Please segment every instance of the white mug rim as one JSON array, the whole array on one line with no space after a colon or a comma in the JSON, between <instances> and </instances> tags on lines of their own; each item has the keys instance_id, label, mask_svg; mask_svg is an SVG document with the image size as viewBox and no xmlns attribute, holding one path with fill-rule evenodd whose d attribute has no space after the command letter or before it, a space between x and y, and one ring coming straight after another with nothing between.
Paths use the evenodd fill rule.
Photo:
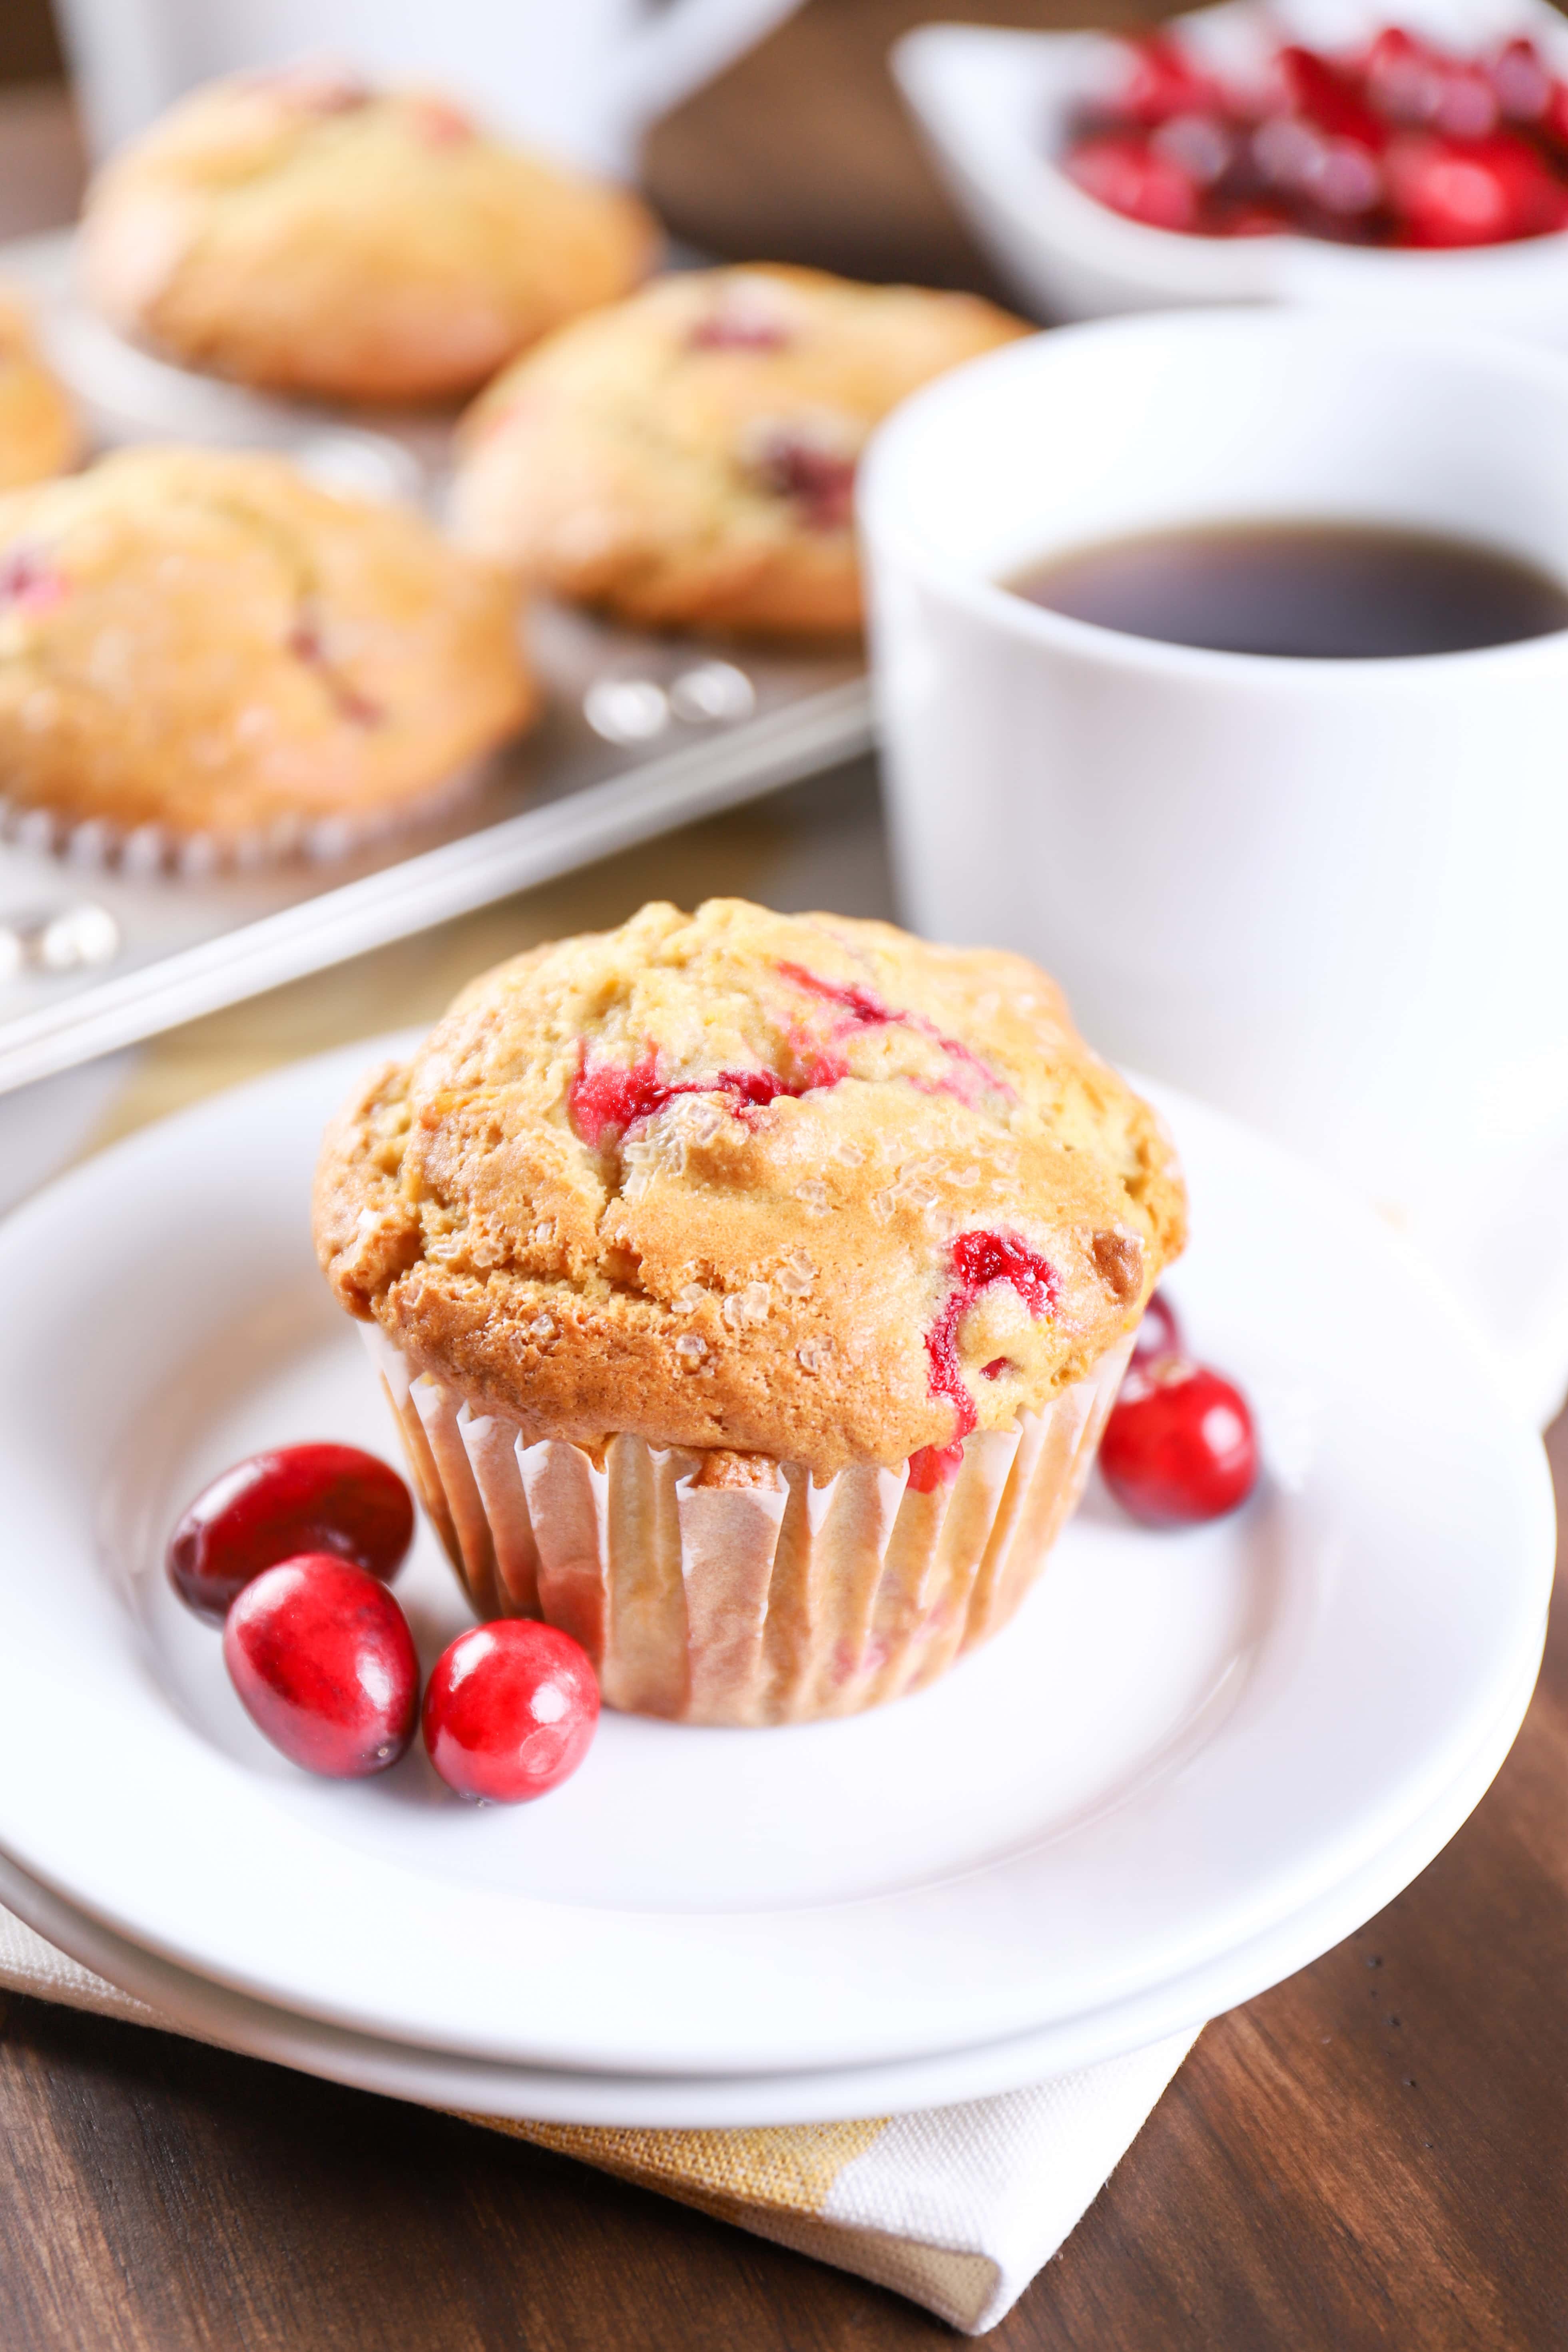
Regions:
<instances>
[{"instance_id":1,"label":"white mug rim","mask_svg":"<svg viewBox=\"0 0 1568 2352\"><path fill-rule=\"evenodd\" d=\"M1391 681L1431 680L1439 673L1560 667L1568 649L1568 627L1494 646L1422 655L1326 657L1255 654L1171 644L1065 615L1031 602L995 579L974 576L951 559L906 516L893 519L884 481L903 441L944 407L959 407L978 384L1053 362L1062 346L1163 340L1178 343L1237 332L1425 353L1434 359L1488 362L1515 381L1540 383L1561 395L1568 423L1568 358L1497 334L1280 306L1216 305L1119 316L1049 329L983 355L938 378L904 402L874 436L859 469L856 520L862 538L895 558L900 569L1010 635L1108 668L1227 683L1290 684L1332 693L1365 693ZM1358 521L1354 512L1310 520ZM1568 550L1564 549L1563 585L1568 590Z\"/></svg>"}]
</instances>

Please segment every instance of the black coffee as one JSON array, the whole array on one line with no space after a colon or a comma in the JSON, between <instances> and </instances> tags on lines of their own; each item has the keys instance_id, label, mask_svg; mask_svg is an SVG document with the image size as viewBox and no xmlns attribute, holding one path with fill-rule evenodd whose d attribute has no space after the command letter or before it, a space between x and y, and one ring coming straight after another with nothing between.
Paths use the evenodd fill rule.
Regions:
<instances>
[{"instance_id":1,"label":"black coffee","mask_svg":"<svg viewBox=\"0 0 1568 2352\"><path fill-rule=\"evenodd\" d=\"M1017 593L1057 613L1136 636L1221 651L1321 659L1369 659L1449 653L1516 642L1568 628L1568 588L1534 566L1482 544L1382 526L1278 521L1172 530L1084 548L1026 571L1006 583Z\"/></svg>"}]
</instances>

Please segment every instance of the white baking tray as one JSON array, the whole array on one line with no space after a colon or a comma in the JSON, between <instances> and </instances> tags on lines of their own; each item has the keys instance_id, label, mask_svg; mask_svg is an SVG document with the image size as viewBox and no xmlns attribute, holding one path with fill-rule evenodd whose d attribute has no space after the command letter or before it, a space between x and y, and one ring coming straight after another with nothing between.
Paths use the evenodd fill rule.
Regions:
<instances>
[{"instance_id":1,"label":"white baking tray","mask_svg":"<svg viewBox=\"0 0 1568 2352\"><path fill-rule=\"evenodd\" d=\"M339 858L300 858L268 868L209 876L132 875L14 841L0 842L0 1093L541 882L695 818L752 799L867 750L871 740L868 688L859 657L741 650L625 632L546 603L529 620L531 646L550 698L543 725L489 765L479 784L431 821ZM357 418L257 396L162 364L119 341L74 296L69 233L0 245L0 278L30 293L47 352L71 388L97 446L170 438L283 449L323 477L372 492L441 500L448 434L439 423Z\"/></svg>"}]
</instances>

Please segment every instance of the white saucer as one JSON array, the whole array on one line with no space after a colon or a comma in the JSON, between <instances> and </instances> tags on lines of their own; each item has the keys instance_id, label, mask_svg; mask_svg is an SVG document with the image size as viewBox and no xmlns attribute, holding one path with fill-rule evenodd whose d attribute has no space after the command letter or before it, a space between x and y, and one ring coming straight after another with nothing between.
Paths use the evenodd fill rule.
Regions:
<instances>
[{"instance_id":1,"label":"white saucer","mask_svg":"<svg viewBox=\"0 0 1568 2352\"><path fill-rule=\"evenodd\" d=\"M1479 1801L1511 1745L1535 1682L1534 1659L1495 1727L1450 1788L1395 1843L1309 1911L1211 1966L1145 1997L1012 2041L889 2065L750 2077L653 2077L510 2067L359 2035L237 1994L134 1947L37 1884L0 1854L0 1896L16 1914L81 1963L155 2007L169 2022L205 2040L353 2086L434 2106L512 2119L655 2128L746 2127L860 2118L977 2099L1027 2086L1187 2029L1268 1989L1361 1926L1424 1869Z\"/></svg>"},{"instance_id":2,"label":"white saucer","mask_svg":"<svg viewBox=\"0 0 1568 2352\"><path fill-rule=\"evenodd\" d=\"M9 1540L0 1569L0 1638L12 1672L0 1727L0 1845L32 1876L142 1948L266 2002L380 2039L531 2068L737 2077L879 2065L1013 2039L1114 2010L1141 2042L1150 2000L1307 1913L1411 1832L1481 1748L1537 1651L1553 1554L1552 1498L1540 1444L1508 1407L1442 1297L1371 1216L1286 1155L1195 1106L1163 1096L1192 1181L1197 1237L1172 1287L1199 1349L1243 1377L1261 1411L1269 1487L1238 1518L1188 1537L1151 1537L1091 1501L1015 1627L923 1695L854 1721L773 1732L709 1732L608 1717L584 1770L549 1802L511 1811L458 1807L415 1754L374 1784L322 1784L292 1770L254 1734L223 1677L215 1640L168 1597L159 1555L176 1508L206 1475L258 1443L335 1434L391 1447L356 1339L327 1299L310 1260L304 1203L321 1122L382 1045L295 1066L143 1133L68 1178L0 1227L0 1294L8 1301L0 1432ZM426 1659L462 1619L455 1591L428 1545L402 1583Z\"/></svg>"}]
</instances>

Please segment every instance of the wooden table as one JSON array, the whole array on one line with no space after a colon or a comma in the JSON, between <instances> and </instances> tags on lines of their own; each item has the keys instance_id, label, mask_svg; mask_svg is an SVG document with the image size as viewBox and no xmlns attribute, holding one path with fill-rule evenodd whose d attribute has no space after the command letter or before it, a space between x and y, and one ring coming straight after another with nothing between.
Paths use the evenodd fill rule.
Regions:
<instances>
[{"instance_id":1,"label":"wooden table","mask_svg":"<svg viewBox=\"0 0 1568 2352\"><path fill-rule=\"evenodd\" d=\"M991 2340L1007 2352L1550 2352L1568 2342L1568 1643L1558 1631L1525 1730L1489 1797L1440 1858L1368 1927L1288 1983L1211 2025L1125 2162L1072 2238ZM871 2287L576 2166L458 2123L133 2028L14 2000L0 2033L0 2347L14 2352L880 2352L952 2340L934 2320ZM879 75L885 41L918 11L894 0L812 0L802 17L654 136L648 178L677 226L712 247L980 284L984 274L921 168ZM173 1034L148 1051L114 1119L117 1129L299 1053L431 1013L482 961L534 939L619 919L645 897L741 890L781 905L883 913L890 903L871 772L862 767L649 846L522 899ZM71 152L58 108L46 96L0 104L0 234L38 198L13 174L18 139L67 186ZM1044 12L981 0L966 13L1039 22ZM1554 1470L1568 1480L1568 1420L1552 1436Z\"/></svg>"}]
</instances>

